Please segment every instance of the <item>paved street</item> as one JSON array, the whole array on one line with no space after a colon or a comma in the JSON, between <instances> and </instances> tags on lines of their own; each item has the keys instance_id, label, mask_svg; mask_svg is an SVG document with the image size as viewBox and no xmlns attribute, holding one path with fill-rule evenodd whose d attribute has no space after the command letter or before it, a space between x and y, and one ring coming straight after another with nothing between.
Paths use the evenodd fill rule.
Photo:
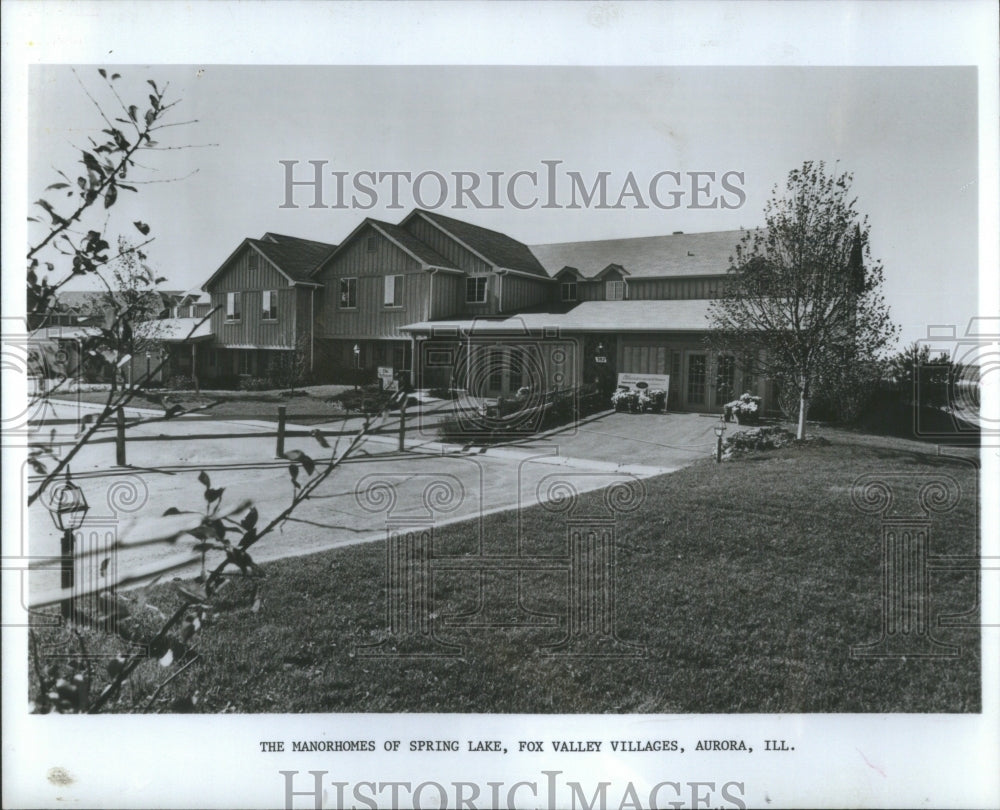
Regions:
<instances>
[{"instance_id":1,"label":"paved street","mask_svg":"<svg viewBox=\"0 0 1000 810\"><path fill-rule=\"evenodd\" d=\"M710 454L714 441L713 420L692 415L607 415L512 446L464 449L437 443L432 430L421 431L419 419L410 420L406 453L399 453L397 435L370 436L285 524L255 546L254 557L261 562L384 537L387 525L432 520L437 525L562 497L568 488L582 493L629 481L641 498L641 478L667 472ZM70 468L92 506L86 523L94 542L102 544L116 537L124 543L136 543L168 525L175 528L188 518L160 518L167 508L203 510L203 488L196 480L201 469L209 473L213 487L225 487L223 508L249 499L259 509L261 527L289 504L293 491L287 460L275 459L275 424L183 417L128 428L127 467L116 467L114 442L87 445L73 460ZM190 537L171 544L146 545L119 552L116 559L119 572L158 561L190 558ZM24 549L34 555L58 555L59 537L42 499L29 510L30 542ZM302 449L319 462L330 455L312 437L287 438L286 450ZM32 573L32 588L47 591L58 584L55 568ZM71 419L77 405L56 404L56 418ZM76 425L57 425L57 439L70 440ZM196 574L201 562L194 562L168 576ZM129 411L126 419L150 418L153 412ZM318 427L344 430L343 422ZM348 428L357 429L363 420L351 419ZM102 438L113 438L113 430L101 433ZM389 421L384 427L392 430L399 422ZM91 568L107 555L97 554Z\"/></svg>"}]
</instances>

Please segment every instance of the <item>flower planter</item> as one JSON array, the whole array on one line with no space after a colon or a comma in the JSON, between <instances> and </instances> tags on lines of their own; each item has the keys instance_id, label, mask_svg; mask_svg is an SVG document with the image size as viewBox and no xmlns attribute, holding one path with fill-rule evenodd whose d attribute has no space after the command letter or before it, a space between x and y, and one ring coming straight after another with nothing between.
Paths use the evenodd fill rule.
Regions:
<instances>
[{"instance_id":1,"label":"flower planter","mask_svg":"<svg viewBox=\"0 0 1000 810\"><path fill-rule=\"evenodd\" d=\"M762 398L745 393L740 398L724 405L723 419L728 422L733 418L739 425L755 425L759 423L760 414L762 410Z\"/></svg>"}]
</instances>

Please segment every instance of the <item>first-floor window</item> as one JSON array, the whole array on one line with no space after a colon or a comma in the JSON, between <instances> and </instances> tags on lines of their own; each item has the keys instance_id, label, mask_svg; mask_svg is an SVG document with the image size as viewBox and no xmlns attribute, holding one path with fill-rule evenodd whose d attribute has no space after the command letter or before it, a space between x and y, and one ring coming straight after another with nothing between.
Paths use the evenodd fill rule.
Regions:
<instances>
[{"instance_id":1,"label":"first-floor window","mask_svg":"<svg viewBox=\"0 0 1000 810\"><path fill-rule=\"evenodd\" d=\"M340 306L343 308L353 308L357 307L357 277L340 278Z\"/></svg>"},{"instance_id":2,"label":"first-floor window","mask_svg":"<svg viewBox=\"0 0 1000 810\"><path fill-rule=\"evenodd\" d=\"M487 285L488 279L484 276L470 277L466 279L466 303L485 303L487 299Z\"/></svg>"},{"instance_id":3,"label":"first-floor window","mask_svg":"<svg viewBox=\"0 0 1000 810\"><path fill-rule=\"evenodd\" d=\"M619 280L606 281L606 300L624 300L624 282Z\"/></svg>"},{"instance_id":4,"label":"first-floor window","mask_svg":"<svg viewBox=\"0 0 1000 810\"><path fill-rule=\"evenodd\" d=\"M226 300L226 319L234 321L240 320L241 316L241 292L228 292Z\"/></svg>"},{"instance_id":5,"label":"first-floor window","mask_svg":"<svg viewBox=\"0 0 1000 810\"><path fill-rule=\"evenodd\" d=\"M398 307L402 305L402 297L403 275L389 275L384 277L384 306L389 307Z\"/></svg>"},{"instance_id":6,"label":"first-floor window","mask_svg":"<svg viewBox=\"0 0 1000 810\"><path fill-rule=\"evenodd\" d=\"M248 375L252 374L252 352L249 350L241 350L239 353L239 374L244 375Z\"/></svg>"},{"instance_id":7,"label":"first-floor window","mask_svg":"<svg viewBox=\"0 0 1000 810\"><path fill-rule=\"evenodd\" d=\"M262 317L266 320L276 320L278 317L278 305L277 301L278 297L277 290L264 290L262 294Z\"/></svg>"}]
</instances>

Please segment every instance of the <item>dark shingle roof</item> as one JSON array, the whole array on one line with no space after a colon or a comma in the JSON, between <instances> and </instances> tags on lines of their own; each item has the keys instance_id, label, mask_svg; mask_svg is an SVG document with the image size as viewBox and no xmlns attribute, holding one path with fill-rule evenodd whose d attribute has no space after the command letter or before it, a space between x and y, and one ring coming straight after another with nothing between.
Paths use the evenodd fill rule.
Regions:
<instances>
[{"instance_id":1,"label":"dark shingle roof","mask_svg":"<svg viewBox=\"0 0 1000 810\"><path fill-rule=\"evenodd\" d=\"M435 223L497 267L510 269L545 277L549 275L528 246L502 233L465 222L431 211L416 209L419 213Z\"/></svg>"},{"instance_id":2,"label":"dark shingle roof","mask_svg":"<svg viewBox=\"0 0 1000 810\"><path fill-rule=\"evenodd\" d=\"M733 254L743 232L733 231L683 234L537 245L531 246L531 250L550 275L554 275L567 266L575 268L586 278L593 278L612 263L623 267L629 278L722 274L728 272L729 258Z\"/></svg>"},{"instance_id":3,"label":"dark shingle roof","mask_svg":"<svg viewBox=\"0 0 1000 810\"><path fill-rule=\"evenodd\" d=\"M259 250L285 274L293 281L308 282L311 272L336 249L336 245L317 241L272 233L268 232L260 239L248 239L247 241Z\"/></svg>"},{"instance_id":4,"label":"dark shingle roof","mask_svg":"<svg viewBox=\"0 0 1000 810\"><path fill-rule=\"evenodd\" d=\"M438 253L429 246L402 227L378 220L370 219L370 222L399 244L426 264L436 267L452 269L458 269L452 262Z\"/></svg>"}]
</instances>

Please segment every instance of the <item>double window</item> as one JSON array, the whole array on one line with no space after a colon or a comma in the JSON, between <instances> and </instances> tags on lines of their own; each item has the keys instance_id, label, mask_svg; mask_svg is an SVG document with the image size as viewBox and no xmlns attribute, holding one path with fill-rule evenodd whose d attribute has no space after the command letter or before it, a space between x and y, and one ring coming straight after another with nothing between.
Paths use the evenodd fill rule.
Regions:
<instances>
[{"instance_id":1,"label":"double window","mask_svg":"<svg viewBox=\"0 0 1000 810\"><path fill-rule=\"evenodd\" d=\"M278 316L278 295L277 290L264 290L262 293L262 318L265 320L277 320Z\"/></svg>"},{"instance_id":2,"label":"double window","mask_svg":"<svg viewBox=\"0 0 1000 810\"><path fill-rule=\"evenodd\" d=\"M340 278L339 302L340 308L357 308L357 277Z\"/></svg>"},{"instance_id":3,"label":"double window","mask_svg":"<svg viewBox=\"0 0 1000 810\"><path fill-rule=\"evenodd\" d=\"M625 286L624 281L618 280L611 280L606 282L606 300L624 300L625 294Z\"/></svg>"},{"instance_id":4,"label":"double window","mask_svg":"<svg viewBox=\"0 0 1000 810\"><path fill-rule=\"evenodd\" d=\"M487 299L487 288L488 278L485 276L478 276L474 277L470 277L466 279L466 303L485 303Z\"/></svg>"},{"instance_id":5,"label":"double window","mask_svg":"<svg viewBox=\"0 0 1000 810\"><path fill-rule=\"evenodd\" d=\"M388 275L384 277L384 307L402 307L402 299L403 275Z\"/></svg>"},{"instance_id":6,"label":"double window","mask_svg":"<svg viewBox=\"0 0 1000 810\"><path fill-rule=\"evenodd\" d=\"M230 292L226 294L226 321L239 321L241 318L241 292Z\"/></svg>"},{"instance_id":7,"label":"double window","mask_svg":"<svg viewBox=\"0 0 1000 810\"><path fill-rule=\"evenodd\" d=\"M577 301L577 285L576 281L561 282L561 301L566 302Z\"/></svg>"}]
</instances>

